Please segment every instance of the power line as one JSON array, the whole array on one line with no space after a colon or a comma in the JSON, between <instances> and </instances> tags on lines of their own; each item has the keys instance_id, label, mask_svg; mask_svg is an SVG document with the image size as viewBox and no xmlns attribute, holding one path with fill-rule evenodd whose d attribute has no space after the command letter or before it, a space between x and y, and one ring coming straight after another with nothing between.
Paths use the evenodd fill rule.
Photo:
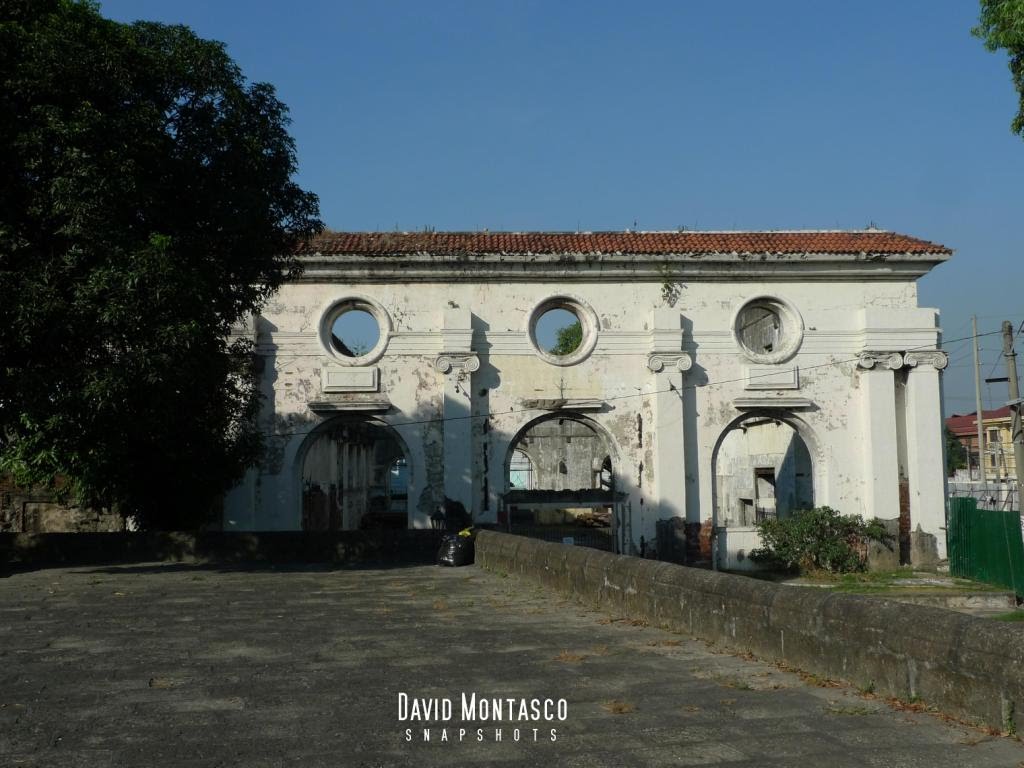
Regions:
<instances>
[{"instance_id":1,"label":"power line","mask_svg":"<svg viewBox=\"0 0 1024 768\"><path fill-rule=\"evenodd\" d=\"M611 396L601 399L605 402L645 397L672 392L712 388L759 378L774 376L777 372L772 372L700 384L685 384L681 387L671 386L665 389ZM531 407L520 408L510 407L508 411L490 411L486 413L413 420L399 422L389 421L385 424L392 428L478 419L487 419L493 416L515 413L542 412L551 412L549 408ZM803 367L799 370L808 371L858 362L860 357ZM309 434L307 430L300 432L263 432L270 437L285 437ZM1003 333L999 330L976 334L979 338ZM930 345L922 345L905 350L912 351L935 348ZM973 335L960 339L954 339L949 343L973 339Z\"/></svg>"}]
</instances>

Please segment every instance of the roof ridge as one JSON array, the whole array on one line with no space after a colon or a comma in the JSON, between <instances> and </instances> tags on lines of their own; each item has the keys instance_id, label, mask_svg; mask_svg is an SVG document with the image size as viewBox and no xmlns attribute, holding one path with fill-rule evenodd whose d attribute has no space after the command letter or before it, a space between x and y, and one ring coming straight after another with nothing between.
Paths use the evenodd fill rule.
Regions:
<instances>
[{"instance_id":1,"label":"roof ridge","mask_svg":"<svg viewBox=\"0 0 1024 768\"><path fill-rule=\"evenodd\" d=\"M824 253L847 254L853 253L892 254L925 253L950 254L950 249L935 243L890 231L870 229L866 230L778 230L724 231L696 230L670 231L549 232L433 231L411 232L349 232L327 231L302 244L297 252L311 254L320 252L366 254L430 253L443 254L529 253L534 254L580 253L597 254L620 253L652 254L713 253Z\"/></svg>"}]
</instances>

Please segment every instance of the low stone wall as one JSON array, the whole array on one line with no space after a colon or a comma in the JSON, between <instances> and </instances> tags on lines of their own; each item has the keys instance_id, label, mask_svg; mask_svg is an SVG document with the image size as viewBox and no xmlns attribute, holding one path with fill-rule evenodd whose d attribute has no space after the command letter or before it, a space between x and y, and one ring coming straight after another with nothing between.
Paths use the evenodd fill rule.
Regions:
<instances>
[{"instance_id":1,"label":"low stone wall","mask_svg":"<svg viewBox=\"0 0 1024 768\"><path fill-rule=\"evenodd\" d=\"M371 531L298 532L154 532L15 534L0 534L0 562L24 566L77 565L134 562L180 562L277 563L312 562L351 565L382 563L433 563L440 542L436 532L429 530L377 530Z\"/></svg>"},{"instance_id":2,"label":"low stone wall","mask_svg":"<svg viewBox=\"0 0 1024 768\"><path fill-rule=\"evenodd\" d=\"M779 585L747 578L485 531L476 540L476 564L489 570L520 575L582 600L612 614L645 620L652 624L679 630L735 651L748 652L828 678L844 680L883 695L922 701L950 714L1015 733L1024 723L1024 638L1020 627L931 607L909 605L880 599L832 593L821 589Z\"/></svg>"}]
</instances>

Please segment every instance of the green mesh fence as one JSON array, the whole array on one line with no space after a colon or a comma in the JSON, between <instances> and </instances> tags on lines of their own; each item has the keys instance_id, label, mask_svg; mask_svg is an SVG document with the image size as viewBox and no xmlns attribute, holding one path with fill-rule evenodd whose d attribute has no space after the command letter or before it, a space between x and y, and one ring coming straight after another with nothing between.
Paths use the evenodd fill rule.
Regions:
<instances>
[{"instance_id":1,"label":"green mesh fence","mask_svg":"<svg viewBox=\"0 0 1024 768\"><path fill-rule=\"evenodd\" d=\"M1024 543L1022 543L1021 518L1017 511L994 511L978 509L976 499L967 497L949 499L947 529L950 574L1012 589L1018 595L1024 595Z\"/></svg>"}]
</instances>

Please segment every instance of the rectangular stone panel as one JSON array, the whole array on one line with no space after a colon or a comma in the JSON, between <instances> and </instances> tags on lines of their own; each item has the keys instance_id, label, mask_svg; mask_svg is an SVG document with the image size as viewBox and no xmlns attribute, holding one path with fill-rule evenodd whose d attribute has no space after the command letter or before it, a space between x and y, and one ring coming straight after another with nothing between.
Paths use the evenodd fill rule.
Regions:
<instances>
[{"instance_id":1,"label":"rectangular stone panel","mask_svg":"<svg viewBox=\"0 0 1024 768\"><path fill-rule=\"evenodd\" d=\"M747 379L746 390L756 390L799 389L799 370L795 367L765 366L749 366L747 370Z\"/></svg>"},{"instance_id":2,"label":"rectangular stone panel","mask_svg":"<svg viewBox=\"0 0 1024 768\"><path fill-rule=\"evenodd\" d=\"M374 367L344 367L325 364L322 370L322 392L327 393L356 392L378 392L378 369Z\"/></svg>"}]
</instances>

